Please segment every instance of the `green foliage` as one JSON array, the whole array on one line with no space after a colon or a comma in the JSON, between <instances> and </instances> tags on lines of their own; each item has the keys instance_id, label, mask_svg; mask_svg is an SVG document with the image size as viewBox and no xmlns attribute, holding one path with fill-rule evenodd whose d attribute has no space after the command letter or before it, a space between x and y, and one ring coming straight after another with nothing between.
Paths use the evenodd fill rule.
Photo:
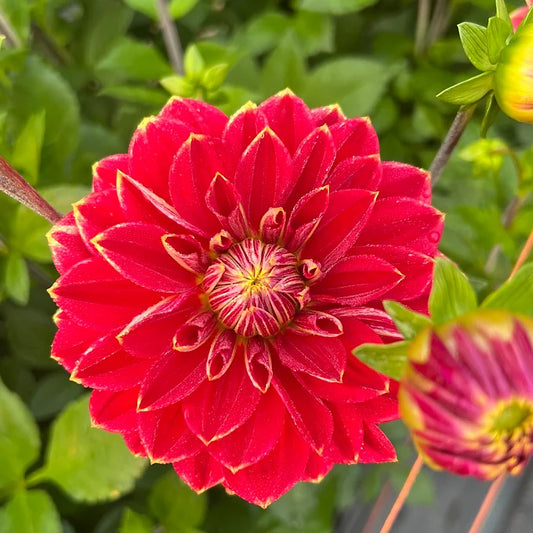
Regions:
<instances>
[{"instance_id":1,"label":"green foliage","mask_svg":"<svg viewBox=\"0 0 533 533\"><path fill-rule=\"evenodd\" d=\"M517 271L515 275L489 296L482 302L481 307L486 308L505 309L530 316L533 316L533 264L527 264Z\"/></svg>"},{"instance_id":2,"label":"green foliage","mask_svg":"<svg viewBox=\"0 0 533 533\"><path fill-rule=\"evenodd\" d=\"M431 320L426 316L415 312L400 303L392 301L384 301L384 306L385 310L394 322L398 330L406 340L410 340L416 336L422 329L431 324Z\"/></svg>"},{"instance_id":3,"label":"green foliage","mask_svg":"<svg viewBox=\"0 0 533 533\"><path fill-rule=\"evenodd\" d=\"M375 370L396 380L400 379L407 360L407 353L408 341L400 341L395 343L380 345L382 344L362 344L354 350L355 356L364 363Z\"/></svg>"}]
</instances>

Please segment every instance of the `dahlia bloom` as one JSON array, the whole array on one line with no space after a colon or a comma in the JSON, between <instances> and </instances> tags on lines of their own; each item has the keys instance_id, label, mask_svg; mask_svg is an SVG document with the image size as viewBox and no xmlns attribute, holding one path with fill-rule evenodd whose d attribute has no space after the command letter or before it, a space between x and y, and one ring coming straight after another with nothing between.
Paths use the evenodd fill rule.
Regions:
<instances>
[{"instance_id":1,"label":"dahlia bloom","mask_svg":"<svg viewBox=\"0 0 533 533\"><path fill-rule=\"evenodd\" d=\"M376 424L397 418L396 384L350 356L351 349L364 342L390 342L399 336L381 305L382 298L396 299L420 311L426 308L434 257L442 229L443 215L431 207L428 173L404 164L380 161L378 139L368 119L346 119L338 106L311 109L287 90L256 106L250 103L229 118L211 105L188 99L172 98L158 116L145 119L134 134L128 153L108 157L94 166L93 190L53 227L49 235L54 261L61 276L49 291L59 307L52 354L72 375L72 379L93 390L89 407L94 425L122 435L132 452L158 463L172 463L177 473L197 492L217 484L251 502L266 506L300 481L318 481L337 463L394 461L395 451Z\"/></svg>"},{"instance_id":2,"label":"dahlia bloom","mask_svg":"<svg viewBox=\"0 0 533 533\"><path fill-rule=\"evenodd\" d=\"M462 475L470 475L485 480L493 479L506 472L517 474L523 470L533 452L533 319L517 316L505 311L484 310L473 313L433 330L427 329L418 336L410 347L408 367L400 385L399 398L402 417L411 430L414 441L421 455L430 466Z\"/></svg>"},{"instance_id":3,"label":"dahlia bloom","mask_svg":"<svg viewBox=\"0 0 533 533\"><path fill-rule=\"evenodd\" d=\"M516 9L510 13L511 23L512 21L513 30L515 31L524 19L533 5L533 0L525 0L527 5Z\"/></svg>"},{"instance_id":4,"label":"dahlia bloom","mask_svg":"<svg viewBox=\"0 0 533 533\"><path fill-rule=\"evenodd\" d=\"M502 51L494 76L494 93L499 106L508 116L520 122L533 123L533 22L522 27L514 34L509 43Z\"/></svg>"}]
</instances>

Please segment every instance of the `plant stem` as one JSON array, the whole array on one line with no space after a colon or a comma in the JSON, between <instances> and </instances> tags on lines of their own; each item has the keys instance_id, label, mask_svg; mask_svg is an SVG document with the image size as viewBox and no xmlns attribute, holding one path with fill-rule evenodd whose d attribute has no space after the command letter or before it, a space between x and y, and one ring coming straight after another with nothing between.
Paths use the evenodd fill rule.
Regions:
<instances>
[{"instance_id":1,"label":"plant stem","mask_svg":"<svg viewBox=\"0 0 533 533\"><path fill-rule=\"evenodd\" d=\"M398 515L401 510L410 491L420 471L423 464L422 457L418 455L413 465L401 490L392 507L379 533L389 533Z\"/></svg>"},{"instance_id":2,"label":"plant stem","mask_svg":"<svg viewBox=\"0 0 533 533\"><path fill-rule=\"evenodd\" d=\"M430 0L419 0L418 3L417 19L416 23L415 38L414 51L417 56L424 52L426 48L426 37L428 28L430 11Z\"/></svg>"},{"instance_id":3,"label":"plant stem","mask_svg":"<svg viewBox=\"0 0 533 533\"><path fill-rule=\"evenodd\" d=\"M22 46L22 42L20 38L5 15L1 9L0 11L0 33L4 34L7 42L11 45L16 48L20 48Z\"/></svg>"},{"instance_id":4,"label":"plant stem","mask_svg":"<svg viewBox=\"0 0 533 533\"><path fill-rule=\"evenodd\" d=\"M157 0L155 1L164 40L168 56L174 71L179 75L184 75L183 62L183 55L179 35L176 26L171 18L168 7L167 0Z\"/></svg>"},{"instance_id":5,"label":"plant stem","mask_svg":"<svg viewBox=\"0 0 533 533\"><path fill-rule=\"evenodd\" d=\"M528 256L533 248L533 228L523 248L515 265L509 277L510 280L514 276L526 260Z\"/></svg>"},{"instance_id":6,"label":"plant stem","mask_svg":"<svg viewBox=\"0 0 533 533\"><path fill-rule=\"evenodd\" d=\"M18 202L24 205L50 222L54 224L61 218L61 214L56 211L4 158L0 156L0 190Z\"/></svg>"},{"instance_id":7,"label":"plant stem","mask_svg":"<svg viewBox=\"0 0 533 533\"><path fill-rule=\"evenodd\" d=\"M469 531L469 533L479 533L493 504L498 496L500 491L503 486L506 475L502 475L492 483Z\"/></svg>"},{"instance_id":8,"label":"plant stem","mask_svg":"<svg viewBox=\"0 0 533 533\"><path fill-rule=\"evenodd\" d=\"M475 104L467 106L462 106L459 110L450 127L443 142L440 147L430 167L431 178L433 186L437 183L457 144L465 130L475 110Z\"/></svg>"},{"instance_id":9,"label":"plant stem","mask_svg":"<svg viewBox=\"0 0 533 533\"><path fill-rule=\"evenodd\" d=\"M373 533L375 524L380 515L382 510L386 504L388 499L391 492L391 485L390 481L386 481L383 485L380 492L371 509L361 533Z\"/></svg>"}]
</instances>

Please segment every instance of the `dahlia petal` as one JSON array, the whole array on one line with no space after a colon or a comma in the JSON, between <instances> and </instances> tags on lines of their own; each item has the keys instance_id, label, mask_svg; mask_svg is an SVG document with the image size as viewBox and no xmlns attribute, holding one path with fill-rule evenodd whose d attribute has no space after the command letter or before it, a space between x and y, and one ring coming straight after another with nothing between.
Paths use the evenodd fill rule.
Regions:
<instances>
[{"instance_id":1,"label":"dahlia petal","mask_svg":"<svg viewBox=\"0 0 533 533\"><path fill-rule=\"evenodd\" d=\"M200 440L191 432L185 422L181 404L173 404L158 410L148 411L141 411L137 413L137 423L142 442L152 463L167 463L179 461L197 455L204 447Z\"/></svg>"},{"instance_id":2,"label":"dahlia petal","mask_svg":"<svg viewBox=\"0 0 533 533\"><path fill-rule=\"evenodd\" d=\"M258 230L262 215L271 207L282 206L288 192L288 182L292 174L292 160L287 149L271 129L265 128L252 142L244 153L236 168L235 175L235 186L241 195L244 212L253 229Z\"/></svg>"},{"instance_id":3,"label":"dahlia petal","mask_svg":"<svg viewBox=\"0 0 533 533\"><path fill-rule=\"evenodd\" d=\"M320 261L326 271L334 265L352 246L362 231L369 218L376 203L377 193L355 189L348 189L331 193L328 207L313 236L304 246L302 255Z\"/></svg>"},{"instance_id":4,"label":"dahlia petal","mask_svg":"<svg viewBox=\"0 0 533 533\"><path fill-rule=\"evenodd\" d=\"M279 395L286 407L296 428L306 441L317 453L321 454L331 441L333 430L333 422L332 415L323 402L300 384L290 371L281 366L276 367L272 380L272 385Z\"/></svg>"},{"instance_id":5,"label":"dahlia petal","mask_svg":"<svg viewBox=\"0 0 533 533\"><path fill-rule=\"evenodd\" d=\"M256 409L250 418L241 426L223 438L210 443L209 452L227 468L234 472L262 460L272 450L279 440L285 422L285 409L277 394L272 390L262 396Z\"/></svg>"},{"instance_id":6,"label":"dahlia petal","mask_svg":"<svg viewBox=\"0 0 533 533\"><path fill-rule=\"evenodd\" d=\"M371 399L358 405L359 413L363 420L381 424L382 423L390 422L399 418L398 403L396 400L395 395L385 394L384 395Z\"/></svg>"},{"instance_id":7,"label":"dahlia petal","mask_svg":"<svg viewBox=\"0 0 533 533\"><path fill-rule=\"evenodd\" d=\"M356 156L350 157L337 164L331 173L327 181L332 191L344 189L352 189L354 188L368 190L380 190L380 195L382 194L380 184L382 177L382 164L378 154L363 156Z\"/></svg>"},{"instance_id":8,"label":"dahlia petal","mask_svg":"<svg viewBox=\"0 0 533 533\"><path fill-rule=\"evenodd\" d=\"M248 102L234 114L230 118L222 135L223 142L232 156L231 160L235 161L232 170L234 172L236 164L247 147L264 128L268 126L267 118L257 107L254 103Z\"/></svg>"},{"instance_id":9,"label":"dahlia petal","mask_svg":"<svg viewBox=\"0 0 533 533\"><path fill-rule=\"evenodd\" d=\"M164 229L150 224L138 223L125 223L113 227L96 236L92 241L101 255L122 275L134 283L149 290L172 293L184 292L194 284L194 276L179 265L166 251L162 241L166 233Z\"/></svg>"},{"instance_id":10,"label":"dahlia petal","mask_svg":"<svg viewBox=\"0 0 533 533\"><path fill-rule=\"evenodd\" d=\"M266 341L256 336L249 339L245 346L245 359L248 375L254 386L259 390L264 393L268 390L273 376L272 359L269 347Z\"/></svg>"},{"instance_id":11,"label":"dahlia petal","mask_svg":"<svg viewBox=\"0 0 533 533\"><path fill-rule=\"evenodd\" d=\"M226 470L224 486L228 489L249 502L265 508L295 485L301 478L305 470L309 455L309 447L290 425L292 424L286 422L277 446L263 459L235 473Z\"/></svg>"},{"instance_id":12,"label":"dahlia petal","mask_svg":"<svg viewBox=\"0 0 533 533\"><path fill-rule=\"evenodd\" d=\"M137 286L125 279L101 258L93 258L77 264L55 282L49 291L52 297L59 307L66 312L81 325L98 331L103 334L124 326L140 313L160 299L158 295Z\"/></svg>"},{"instance_id":13,"label":"dahlia petal","mask_svg":"<svg viewBox=\"0 0 533 533\"><path fill-rule=\"evenodd\" d=\"M198 100L178 97L172 97L158 115L162 119L178 120L186 124L192 132L203 134L207 134L220 136L222 133L228 121L228 117L222 112L214 106Z\"/></svg>"},{"instance_id":14,"label":"dahlia petal","mask_svg":"<svg viewBox=\"0 0 533 533\"><path fill-rule=\"evenodd\" d=\"M206 194L213 179L217 174L228 175L224 147L220 139L197 135L191 135L181 148L174 159L170 172L169 185L173 204L181 217L201 230L204 236L208 238L220 230L220 223L206 205Z\"/></svg>"},{"instance_id":15,"label":"dahlia petal","mask_svg":"<svg viewBox=\"0 0 533 533\"><path fill-rule=\"evenodd\" d=\"M341 340L316 336L302 336L288 328L285 334L278 336L276 340L276 345L281 363L293 371L308 373L326 381L337 382L341 381L346 362L346 352Z\"/></svg>"},{"instance_id":16,"label":"dahlia petal","mask_svg":"<svg viewBox=\"0 0 533 533\"><path fill-rule=\"evenodd\" d=\"M208 208L218 219L223 228L228 231L231 235L240 240L245 237L248 231L248 225L246 221L240 195L233 184L218 172L214 177L209 186L206 193L205 201Z\"/></svg>"},{"instance_id":17,"label":"dahlia petal","mask_svg":"<svg viewBox=\"0 0 533 533\"><path fill-rule=\"evenodd\" d=\"M300 334L325 337L336 337L342 335L343 331L343 326L341 321L331 314L311 309L305 309L297 314L291 325L291 329Z\"/></svg>"},{"instance_id":18,"label":"dahlia petal","mask_svg":"<svg viewBox=\"0 0 533 533\"><path fill-rule=\"evenodd\" d=\"M135 317L120 333L117 338L126 351L136 357L152 359L156 358L172 349L174 336L178 327L197 313L200 308L199 294L191 293L183 293L162 300Z\"/></svg>"},{"instance_id":19,"label":"dahlia petal","mask_svg":"<svg viewBox=\"0 0 533 533\"><path fill-rule=\"evenodd\" d=\"M142 221L146 223L153 224L164 228L170 233L180 232L184 228L194 233L198 233L199 230L180 217L175 209L162 198L139 182L123 173L119 173L117 179L117 192L120 203L126 222L135 222Z\"/></svg>"},{"instance_id":20,"label":"dahlia petal","mask_svg":"<svg viewBox=\"0 0 533 533\"><path fill-rule=\"evenodd\" d=\"M230 233L225 230L221 230L221 231L211 238L209 242L209 250L217 254L221 254L229 250L229 248L233 245L234 241Z\"/></svg>"},{"instance_id":21,"label":"dahlia petal","mask_svg":"<svg viewBox=\"0 0 533 533\"><path fill-rule=\"evenodd\" d=\"M359 459L359 463L363 464L370 463L379 463L396 461L397 459L396 453L393 446L383 432L374 424L363 422L364 431L363 444L360 452Z\"/></svg>"},{"instance_id":22,"label":"dahlia petal","mask_svg":"<svg viewBox=\"0 0 533 533\"><path fill-rule=\"evenodd\" d=\"M321 456L320 456L311 450L309 454L308 461L303 475L301 481L304 481L314 483L319 483L327 475L334 465L334 462Z\"/></svg>"},{"instance_id":23,"label":"dahlia petal","mask_svg":"<svg viewBox=\"0 0 533 533\"><path fill-rule=\"evenodd\" d=\"M380 198L385 197L409 197L424 203L429 203L431 199L431 181L429 172L419 168L403 163L391 161L387 161L382 163L382 179L380 185Z\"/></svg>"},{"instance_id":24,"label":"dahlia petal","mask_svg":"<svg viewBox=\"0 0 533 533\"><path fill-rule=\"evenodd\" d=\"M286 89L268 99L257 108L263 112L267 119L270 127L281 140L288 150L290 154L295 154L296 150L305 137L307 137L315 127L310 110L301 99L297 97L288 89Z\"/></svg>"},{"instance_id":25,"label":"dahlia petal","mask_svg":"<svg viewBox=\"0 0 533 533\"><path fill-rule=\"evenodd\" d=\"M82 326L78 324L69 317L67 313L60 311L54 318L55 323L58 328L51 349L51 357L56 360L69 372L71 372L84 352L101 334L96 331Z\"/></svg>"},{"instance_id":26,"label":"dahlia petal","mask_svg":"<svg viewBox=\"0 0 533 533\"><path fill-rule=\"evenodd\" d=\"M203 274L209 265L209 259L201 243L193 235L174 235L170 234L163 236L162 241L163 245L168 254L181 266L185 269L196 274Z\"/></svg>"},{"instance_id":27,"label":"dahlia petal","mask_svg":"<svg viewBox=\"0 0 533 533\"><path fill-rule=\"evenodd\" d=\"M257 335L264 337L269 337L276 334L279 330L279 322L272 314L258 307L241 310L235 322L235 327L243 337L251 337ZM225 320L230 321L232 316L230 314L225 317Z\"/></svg>"},{"instance_id":28,"label":"dahlia petal","mask_svg":"<svg viewBox=\"0 0 533 533\"><path fill-rule=\"evenodd\" d=\"M116 154L103 158L94 165L92 170L93 176L93 191L98 192L115 187L116 183L117 175L120 172L127 172L129 168L129 159L128 154Z\"/></svg>"},{"instance_id":29,"label":"dahlia petal","mask_svg":"<svg viewBox=\"0 0 533 533\"><path fill-rule=\"evenodd\" d=\"M193 351L199 347L211 337L216 327L216 320L212 312L202 312L188 319L184 324L179 326L173 338L173 348L178 351L185 352Z\"/></svg>"},{"instance_id":30,"label":"dahlia petal","mask_svg":"<svg viewBox=\"0 0 533 533\"><path fill-rule=\"evenodd\" d=\"M328 207L330 196L328 187L322 187L310 191L298 200L291 212L287 225L287 231L284 237L284 244L287 250L297 250L308 241L321 221Z\"/></svg>"},{"instance_id":31,"label":"dahlia petal","mask_svg":"<svg viewBox=\"0 0 533 533\"><path fill-rule=\"evenodd\" d=\"M191 431L206 444L226 436L247 421L256 409L262 395L252 384L246 372L243 355L240 351L228 369L219 379L212 381L204 381L197 391L183 401L183 409L186 422Z\"/></svg>"},{"instance_id":32,"label":"dahlia petal","mask_svg":"<svg viewBox=\"0 0 533 533\"><path fill-rule=\"evenodd\" d=\"M339 338L343 343L347 351L351 351L356 347L364 343L373 343L378 344L382 343L378 333L366 324L359 320L354 316L344 315L336 311L337 317L343 322L343 327L344 335Z\"/></svg>"},{"instance_id":33,"label":"dahlia petal","mask_svg":"<svg viewBox=\"0 0 533 533\"><path fill-rule=\"evenodd\" d=\"M121 434L122 437L126 445L132 454L137 457L147 457L146 451L141 441L138 430L134 428L134 430L127 432Z\"/></svg>"},{"instance_id":34,"label":"dahlia petal","mask_svg":"<svg viewBox=\"0 0 533 533\"><path fill-rule=\"evenodd\" d=\"M205 366L206 351L202 345L198 350L185 353L171 351L161 356L145 374L145 379L140 390L139 397L138 410L150 410L159 409L178 402L187 397L199 387L206 378Z\"/></svg>"},{"instance_id":35,"label":"dahlia petal","mask_svg":"<svg viewBox=\"0 0 533 533\"><path fill-rule=\"evenodd\" d=\"M91 254L81 237L75 222L74 215L70 212L59 220L50 230L47 235L49 247L51 251L54 264L60 275L64 273L77 263L90 258Z\"/></svg>"},{"instance_id":36,"label":"dahlia petal","mask_svg":"<svg viewBox=\"0 0 533 533\"><path fill-rule=\"evenodd\" d=\"M92 253L96 254L95 245L91 242L94 237L107 229L118 224L125 222L125 219L117 197L117 193L115 189L109 189L102 192L91 193L81 200L73 205L73 211L75 220L82 238L85 244Z\"/></svg>"},{"instance_id":37,"label":"dahlia petal","mask_svg":"<svg viewBox=\"0 0 533 533\"><path fill-rule=\"evenodd\" d=\"M89 405L89 410L91 417L92 425L107 431L124 433L130 431L137 426L136 419L136 406L137 402L138 388L132 388L132 389L120 391L109 391L95 390L91 393Z\"/></svg>"},{"instance_id":38,"label":"dahlia petal","mask_svg":"<svg viewBox=\"0 0 533 533\"><path fill-rule=\"evenodd\" d=\"M352 317L363 323L373 331L377 335L381 337L386 337L392 340L401 340L402 338L389 315L382 310L371 307L365 307L351 308L346 307L336 310L337 317L344 321L344 317Z\"/></svg>"},{"instance_id":39,"label":"dahlia petal","mask_svg":"<svg viewBox=\"0 0 533 533\"><path fill-rule=\"evenodd\" d=\"M169 183L169 174L172 163L175 156L194 130L182 121L158 117L150 117L143 120L133 135L129 148L129 168L126 173L140 183L168 202L170 198Z\"/></svg>"},{"instance_id":40,"label":"dahlia petal","mask_svg":"<svg viewBox=\"0 0 533 533\"><path fill-rule=\"evenodd\" d=\"M336 164L350 157L357 156L363 156L375 154L379 154L379 143L377 135L369 119L359 117L343 121L331 126L330 130L337 148Z\"/></svg>"},{"instance_id":41,"label":"dahlia petal","mask_svg":"<svg viewBox=\"0 0 533 533\"><path fill-rule=\"evenodd\" d=\"M298 148L294 156L294 184L288 204L293 205L304 195L310 190L320 187L324 184L335 159L335 146L330 132L327 126L323 126L311 132L303 141Z\"/></svg>"},{"instance_id":42,"label":"dahlia petal","mask_svg":"<svg viewBox=\"0 0 533 533\"><path fill-rule=\"evenodd\" d=\"M260 224L259 231L262 242L274 244L278 242L285 228L286 218L286 213L284 209L280 207L276 208L269 208L262 218Z\"/></svg>"},{"instance_id":43,"label":"dahlia petal","mask_svg":"<svg viewBox=\"0 0 533 533\"><path fill-rule=\"evenodd\" d=\"M237 340L235 331L226 329L219 332L214 338L210 348L206 364L206 372L209 380L216 380L223 376L229 368L236 354L237 348L236 344Z\"/></svg>"},{"instance_id":44,"label":"dahlia petal","mask_svg":"<svg viewBox=\"0 0 533 533\"><path fill-rule=\"evenodd\" d=\"M341 108L338 104L332 104L332 105L316 108L310 110L312 118L314 122L317 127L324 125L331 126L346 119L346 118Z\"/></svg>"},{"instance_id":45,"label":"dahlia petal","mask_svg":"<svg viewBox=\"0 0 533 533\"><path fill-rule=\"evenodd\" d=\"M358 245L370 244L374 245L379 244L399 246L406 246L420 253L434 255L442 232L444 215L432 207L410 198L388 197L377 201L364 229L359 237Z\"/></svg>"},{"instance_id":46,"label":"dahlia petal","mask_svg":"<svg viewBox=\"0 0 533 533\"><path fill-rule=\"evenodd\" d=\"M213 458L207 451L201 451L196 455L173 463L173 466L178 475L197 493L201 493L210 488L224 481L224 469L220 463Z\"/></svg>"},{"instance_id":47,"label":"dahlia petal","mask_svg":"<svg viewBox=\"0 0 533 533\"><path fill-rule=\"evenodd\" d=\"M359 404L337 404L330 407L333 416L334 424L334 430L331 444L325 452L325 457L331 461L341 464L354 464L358 462L364 436L363 422L359 412Z\"/></svg>"},{"instance_id":48,"label":"dahlia petal","mask_svg":"<svg viewBox=\"0 0 533 533\"><path fill-rule=\"evenodd\" d=\"M150 363L146 360L133 357L125 352L113 334L100 339L91 346L87 350L77 363L72 372L71 379L88 387L111 391L125 390L138 386L143 379L145 373L149 368Z\"/></svg>"},{"instance_id":49,"label":"dahlia petal","mask_svg":"<svg viewBox=\"0 0 533 533\"><path fill-rule=\"evenodd\" d=\"M371 255L348 256L341 260L324 276L312 287L312 299L316 301L342 304L340 305L360 306L386 293L401 282L404 277L402 273L387 261Z\"/></svg>"}]
</instances>

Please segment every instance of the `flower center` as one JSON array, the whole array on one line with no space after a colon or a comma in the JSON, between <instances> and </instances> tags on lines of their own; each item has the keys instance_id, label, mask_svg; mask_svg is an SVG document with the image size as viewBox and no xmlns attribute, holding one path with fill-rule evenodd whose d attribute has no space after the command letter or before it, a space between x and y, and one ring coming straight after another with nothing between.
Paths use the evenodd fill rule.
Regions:
<instances>
[{"instance_id":1,"label":"flower center","mask_svg":"<svg viewBox=\"0 0 533 533\"><path fill-rule=\"evenodd\" d=\"M220 322L243 337L251 337L257 335L268 337L275 334L292 320L298 310L305 306L308 290L298 270L298 261L295 256L283 248L273 244L266 244L256 239L247 239L232 246L207 269L203 283L211 308L217 315Z\"/></svg>"}]
</instances>

